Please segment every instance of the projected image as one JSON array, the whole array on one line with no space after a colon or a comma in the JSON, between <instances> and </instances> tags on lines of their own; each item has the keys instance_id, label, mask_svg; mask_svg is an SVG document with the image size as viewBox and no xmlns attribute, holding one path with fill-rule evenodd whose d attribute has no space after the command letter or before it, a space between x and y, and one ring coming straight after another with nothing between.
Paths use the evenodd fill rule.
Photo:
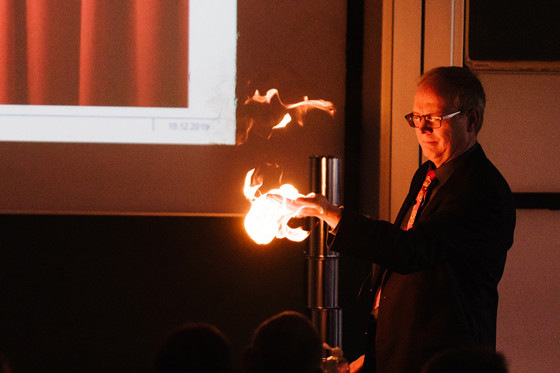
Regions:
<instances>
[{"instance_id":1,"label":"projected image","mask_svg":"<svg viewBox=\"0 0 560 373\"><path fill-rule=\"evenodd\" d=\"M133 0L113 2L95 0L70 2L52 0L37 2L11 2L0 8L0 141L86 142L180 144L235 144L235 96L236 7L229 2L216 7L215 1L192 1L152 2Z\"/></svg>"}]
</instances>

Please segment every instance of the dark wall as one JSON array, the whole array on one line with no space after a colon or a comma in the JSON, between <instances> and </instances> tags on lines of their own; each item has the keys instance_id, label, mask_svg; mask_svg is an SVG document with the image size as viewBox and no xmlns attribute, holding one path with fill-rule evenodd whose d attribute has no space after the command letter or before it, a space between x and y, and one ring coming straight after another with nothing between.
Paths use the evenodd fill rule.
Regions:
<instances>
[{"instance_id":1,"label":"dark wall","mask_svg":"<svg viewBox=\"0 0 560 373\"><path fill-rule=\"evenodd\" d=\"M557 18L559 8L557 2L546 0L520 1L495 1L471 0L468 9L469 14L467 27L468 39L468 56L471 60L486 61L560 61L560 28Z\"/></svg>"},{"instance_id":2,"label":"dark wall","mask_svg":"<svg viewBox=\"0 0 560 373\"><path fill-rule=\"evenodd\" d=\"M190 217L43 215L0 215L0 349L10 358L17 373L36 372L151 372L154 353L163 336L172 328L187 321L202 321L215 324L231 339L236 364L254 329L261 321L278 312L289 309L307 313L305 302L305 256L306 244L277 239L267 246L258 246L246 235L241 217ZM354 330L360 324L354 315L355 295L367 269L362 266L347 270L349 263L343 262L341 270L343 277L341 303L348 303L348 336L344 338L348 346L358 345L361 338Z\"/></svg>"}]
</instances>

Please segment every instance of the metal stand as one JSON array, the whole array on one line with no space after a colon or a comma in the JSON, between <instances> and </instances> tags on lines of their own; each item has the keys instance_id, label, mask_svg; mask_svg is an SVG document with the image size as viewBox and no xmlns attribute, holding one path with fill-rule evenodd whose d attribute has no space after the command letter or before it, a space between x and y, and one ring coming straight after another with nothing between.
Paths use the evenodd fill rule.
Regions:
<instances>
[{"instance_id":1,"label":"metal stand","mask_svg":"<svg viewBox=\"0 0 560 373\"><path fill-rule=\"evenodd\" d=\"M323 341L332 347L342 347L342 311L338 305L338 269L339 253L328 250L326 241L329 227L325 222L314 219L317 226L311 231L307 256L307 305L311 311L311 320L318 331ZM333 204L340 205L339 169L339 161L337 157L323 156L315 156L310 158L311 162L311 191L322 194Z\"/></svg>"}]
</instances>

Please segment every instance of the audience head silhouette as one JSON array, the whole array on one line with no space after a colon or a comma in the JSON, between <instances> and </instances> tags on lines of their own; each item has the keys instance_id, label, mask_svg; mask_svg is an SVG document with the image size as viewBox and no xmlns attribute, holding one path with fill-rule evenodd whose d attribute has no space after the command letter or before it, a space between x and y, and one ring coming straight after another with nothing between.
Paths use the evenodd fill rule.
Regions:
<instances>
[{"instance_id":1,"label":"audience head silhouette","mask_svg":"<svg viewBox=\"0 0 560 373\"><path fill-rule=\"evenodd\" d=\"M156 372L162 373L232 373L231 344L225 335L218 329L212 325L204 323L188 323L171 332L167 337L160 349L156 358Z\"/></svg>"},{"instance_id":2,"label":"audience head silhouette","mask_svg":"<svg viewBox=\"0 0 560 373\"><path fill-rule=\"evenodd\" d=\"M440 352L427 362L421 373L478 373L482 372L487 373L508 373L508 367L504 355L491 349L487 349L476 347L453 349Z\"/></svg>"},{"instance_id":3,"label":"audience head silhouette","mask_svg":"<svg viewBox=\"0 0 560 373\"><path fill-rule=\"evenodd\" d=\"M298 312L290 311L285 311L265 320L255 331L251 342L244 355L244 367L246 373L314 373L321 372L322 352L322 342L317 332L308 318Z\"/></svg>"}]
</instances>

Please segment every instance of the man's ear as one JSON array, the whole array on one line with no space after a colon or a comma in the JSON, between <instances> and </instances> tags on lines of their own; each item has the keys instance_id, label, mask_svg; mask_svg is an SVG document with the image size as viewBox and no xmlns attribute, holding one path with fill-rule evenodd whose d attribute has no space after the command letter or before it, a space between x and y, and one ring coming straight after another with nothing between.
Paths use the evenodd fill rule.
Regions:
<instances>
[{"instance_id":1,"label":"man's ear","mask_svg":"<svg viewBox=\"0 0 560 373\"><path fill-rule=\"evenodd\" d=\"M478 110L471 110L467 115L468 124L467 127L468 132L474 132L481 118Z\"/></svg>"}]
</instances>

